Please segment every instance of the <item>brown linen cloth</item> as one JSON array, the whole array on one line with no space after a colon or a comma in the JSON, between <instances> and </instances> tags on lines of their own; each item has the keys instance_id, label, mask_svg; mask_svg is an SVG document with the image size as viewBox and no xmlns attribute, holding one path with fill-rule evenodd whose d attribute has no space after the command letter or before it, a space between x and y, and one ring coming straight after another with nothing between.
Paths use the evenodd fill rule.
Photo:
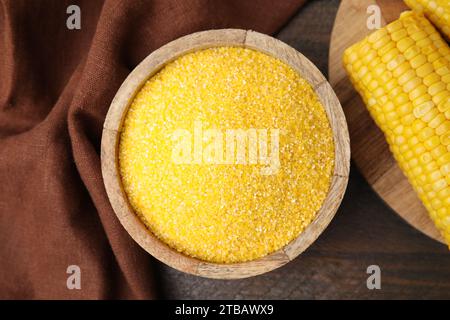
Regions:
<instances>
[{"instance_id":1,"label":"brown linen cloth","mask_svg":"<svg viewBox=\"0 0 450 320\"><path fill-rule=\"evenodd\" d=\"M133 241L119 223L109 203L102 180L99 155L103 121L113 96L130 71L153 50L176 38L196 31L219 28L234 28L251 29L270 34L278 30L303 4L305 0L283 1L264 0L250 1L237 0L229 1L186 0L120 1L0 0L0 298L66 299L151 298L159 297L157 291L157 280L154 270L155 260ZM70 30L66 27L67 7L76 3L81 9L81 30ZM78 265L81 269L81 290L69 290L66 285L68 265Z\"/></svg>"}]
</instances>

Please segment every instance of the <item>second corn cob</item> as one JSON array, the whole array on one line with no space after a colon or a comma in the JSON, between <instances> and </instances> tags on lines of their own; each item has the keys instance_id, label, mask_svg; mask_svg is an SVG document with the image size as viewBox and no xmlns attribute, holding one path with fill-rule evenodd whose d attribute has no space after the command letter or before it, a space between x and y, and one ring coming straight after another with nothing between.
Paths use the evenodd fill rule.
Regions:
<instances>
[{"instance_id":1,"label":"second corn cob","mask_svg":"<svg viewBox=\"0 0 450 320\"><path fill-rule=\"evenodd\" d=\"M427 19L420 14L413 12L406 12L401 15L400 19L375 32L362 41L347 49L344 55L344 64L352 82L364 100L370 113L384 133L395 158L427 209L431 217L447 242L450 246L450 48Z\"/></svg>"},{"instance_id":2,"label":"second corn cob","mask_svg":"<svg viewBox=\"0 0 450 320\"><path fill-rule=\"evenodd\" d=\"M450 0L403 0L410 8L422 13L434 23L446 36L450 40Z\"/></svg>"}]
</instances>

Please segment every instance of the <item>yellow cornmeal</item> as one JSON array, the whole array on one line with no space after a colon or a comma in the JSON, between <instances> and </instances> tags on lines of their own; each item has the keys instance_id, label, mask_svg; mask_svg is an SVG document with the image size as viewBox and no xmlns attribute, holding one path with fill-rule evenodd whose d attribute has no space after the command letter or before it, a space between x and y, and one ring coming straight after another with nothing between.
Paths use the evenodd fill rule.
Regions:
<instances>
[{"instance_id":1,"label":"yellow cornmeal","mask_svg":"<svg viewBox=\"0 0 450 320\"><path fill-rule=\"evenodd\" d=\"M242 262L262 257L281 248L297 237L314 218L328 192L334 166L334 145L331 129L324 109L310 85L291 68L279 60L254 50L234 47L219 47L193 52L176 59L147 81L135 98L124 120L119 147L120 173L128 199L137 214L154 234L171 247L190 256L211 262L222 263ZM229 129L267 129L267 134L279 128L279 170L272 174L262 174L263 163L244 164L178 163L173 160L174 140L172 135L180 129L194 133L195 123L201 123L204 131L211 128L225 131ZM208 143L207 138L203 137L204 148ZM194 137L190 147L195 148Z\"/></svg>"}]
</instances>

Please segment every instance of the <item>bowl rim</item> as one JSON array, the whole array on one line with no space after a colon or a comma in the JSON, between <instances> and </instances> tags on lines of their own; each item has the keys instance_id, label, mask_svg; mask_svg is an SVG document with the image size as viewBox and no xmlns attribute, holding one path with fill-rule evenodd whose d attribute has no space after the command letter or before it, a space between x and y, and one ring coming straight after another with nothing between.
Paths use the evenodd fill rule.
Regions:
<instances>
[{"instance_id":1,"label":"bowl rim","mask_svg":"<svg viewBox=\"0 0 450 320\"><path fill-rule=\"evenodd\" d=\"M187 35L170 42L151 53L130 73L120 87L112 101L104 122L101 143L101 168L106 192L114 212L122 225L133 239L145 250L160 261L180 271L207 278L226 279L234 279L250 277L265 273L280 267L295 258L310 246L326 228L333 218L343 198L348 182L350 166L350 142L345 116L339 101L330 84L314 64L299 52L285 43L270 36L250 30L234 29L218 29L198 32ZM312 222L293 240L282 248L268 255L251 261L227 264L209 262L188 256L170 247L152 233L136 215L128 202L120 177L118 159L118 146L122 124L129 106L136 95L148 79L170 62L184 54L203 49L221 46L237 46L257 50L279 59L289 65L311 84L325 109L333 134L335 149L335 160L333 176L328 193Z\"/></svg>"}]
</instances>

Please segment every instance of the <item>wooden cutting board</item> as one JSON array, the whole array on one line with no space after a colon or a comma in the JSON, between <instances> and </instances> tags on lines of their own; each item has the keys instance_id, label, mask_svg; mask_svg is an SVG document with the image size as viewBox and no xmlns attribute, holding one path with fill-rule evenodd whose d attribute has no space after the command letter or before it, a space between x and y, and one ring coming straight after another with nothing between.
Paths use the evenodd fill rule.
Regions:
<instances>
[{"instance_id":1,"label":"wooden cutting board","mask_svg":"<svg viewBox=\"0 0 450 320\"><path fill-rule=\"evenodd\" d=\"M426 210L396 163L381 132L372 120L361 99L351 84L342 65L342 55L346 48L359 41L372 32L367 27L367 19L369 15L366 9L371 5L377 5L381 8L382 22L383 26L397 19L402 11L408 10L402 0L342 0L336 18L332 34L330 47L329 70L330 82L339 98L347 118L351 140L352 158L357 167L372 187L387 204L407 222L430 237L444 243L443 239L429 217Z\"/></svg>"}]
</instances>

